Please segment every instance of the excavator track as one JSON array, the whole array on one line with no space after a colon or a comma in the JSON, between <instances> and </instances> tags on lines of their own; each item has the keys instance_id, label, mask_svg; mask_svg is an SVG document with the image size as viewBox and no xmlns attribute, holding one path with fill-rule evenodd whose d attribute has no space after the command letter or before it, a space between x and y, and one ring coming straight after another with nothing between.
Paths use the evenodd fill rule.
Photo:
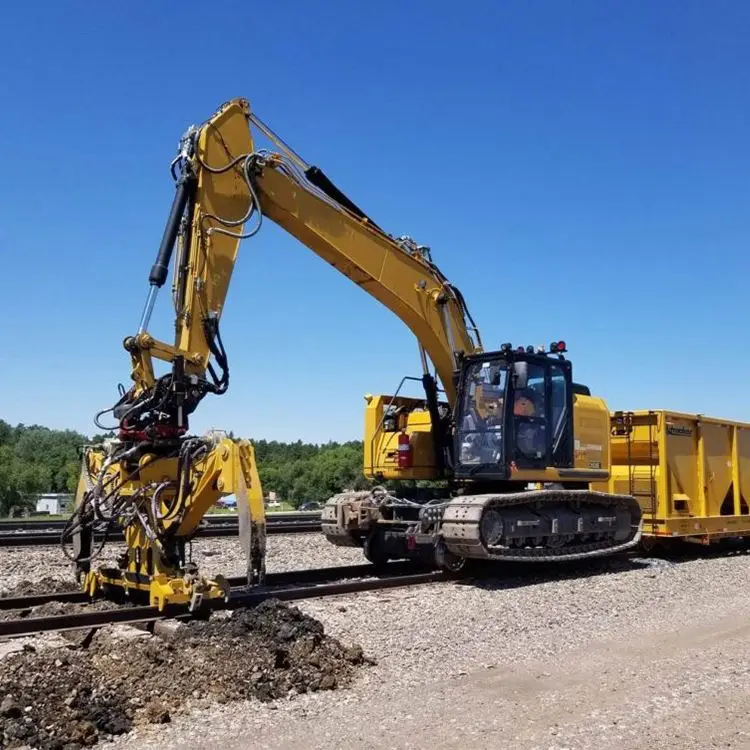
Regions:
<instances>
[{"instance_id":1,"label":"excavator track","mask_svg":"<svg viewBox=\"0 0 750 750\"><path fill-rule=\"evenodd\" d=\"M540 490L503 494L489 494L462 496L452 499L445 508L440 529L440 533L447 550L460 558L512 561L536 561L545 562L580 559L617 553L636 546L640 540L642 523L640 506L633 497L583 490Z\"/></svg>"}]
</instances>

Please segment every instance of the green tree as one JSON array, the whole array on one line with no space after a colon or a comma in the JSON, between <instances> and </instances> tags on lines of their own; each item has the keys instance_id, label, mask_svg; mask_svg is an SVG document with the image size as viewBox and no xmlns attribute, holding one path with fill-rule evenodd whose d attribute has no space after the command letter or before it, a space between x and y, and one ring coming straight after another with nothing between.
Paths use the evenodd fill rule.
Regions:
<instances>
[{"instance_id":1,"label":"green tree","mask_svg":"<svg viewBox=\"0 0 750 750\"><path fill-rule=\"evenodd\" d=\"M363 445L361 441L353 441L342 444L334 442L321 445L308 444L298 441L288 444L260 440L255 443L261 481L265 492L275 491L279 497L297 507L305 501L323 502L333 495L345 489L361 489L371 485L363 476Z\"/></svg>"}]
</instances>

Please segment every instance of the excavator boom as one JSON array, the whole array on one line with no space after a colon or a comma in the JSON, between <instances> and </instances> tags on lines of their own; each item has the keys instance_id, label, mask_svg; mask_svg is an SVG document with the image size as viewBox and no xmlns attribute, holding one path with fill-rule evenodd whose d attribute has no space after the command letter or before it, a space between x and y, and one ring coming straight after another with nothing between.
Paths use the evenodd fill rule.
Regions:
<instances>
[{"instance_id":1,"label":"excavator boom","mask_svg":"<svg viewBox=\"0 0 750 750\"><path fill-rule=\"evenodd\" d=\"M281 156L271 156L265 163L261 163L254 179L262 213L396 314L410 329L433 362L449 403L455 403L456 390L453 375L457 368L457 357L481 351L481 341L460 292L451 285L429 257L427 250L406 239L395 240L367 220L352 213L318 189Z\"/></svg>"},{"instance_id":2,"label":"excavator boom","mask_svg":"<svg viewBox=\"0 0 750 750\"><path fill-rule=\"evenodd\" d=\"M239 228L252 218L268 217L396 314L412 331L432 361L450 403L455 402L454 374L458 357L482 351L481 340L460 292L450 284L429 256L429 250L406 238L393 238L378 227L317 168L307 165L251 113L247 101L239 98L225 105L200 129L190 129L183 138L177 161L181 166L173 208L150 280L152 287L140 331L153 355L171 362L178 356L186 358L186 370L203 377L212 351L206 320L217 326L224 305L240 239L253 235L260 225L243 235ZM178 252L175 263L176 339L174 347L144 337L154 299L153 287L163 285L175 240L188 251ZM252 131L255 123L260 131L274 138L280 152L255 151ZM154 380L147 366L145 383Z\"/></svg>"}]
</instances>

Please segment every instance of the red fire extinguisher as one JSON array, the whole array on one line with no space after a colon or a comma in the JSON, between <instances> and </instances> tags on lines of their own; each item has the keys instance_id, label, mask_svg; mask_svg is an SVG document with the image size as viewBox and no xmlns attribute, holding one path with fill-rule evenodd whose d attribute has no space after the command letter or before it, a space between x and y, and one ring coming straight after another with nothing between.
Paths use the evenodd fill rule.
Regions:
<instances>
[{"instance_id":1,"label":"red fire extinguisher","mask_svg":"<svg viewBox=\"0 0 750 750\"><path fill-rule=\"evenodd\" d=\"M413 459L413 452L408 433L402 432L398 436L398 447L397 460L398 468L403 469L407 469L412 467Z\"/></svg>"}]
</instances>

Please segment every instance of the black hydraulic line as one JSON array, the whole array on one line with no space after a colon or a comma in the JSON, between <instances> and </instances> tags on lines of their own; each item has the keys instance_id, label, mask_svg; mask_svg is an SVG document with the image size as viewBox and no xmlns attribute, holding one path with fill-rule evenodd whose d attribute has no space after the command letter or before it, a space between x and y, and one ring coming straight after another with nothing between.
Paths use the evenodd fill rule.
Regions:
<instances>
[{"instance_id":1,"label":"black hydraulic line","mask_svg":"<svg viewBox=\"0 0 750 750\"><path fill-rule=\"evenodd\" d=\"M178 284L176 292L177 308L180 312L184 312L184 307L187 288L187 272L190 259L187 250L190 246L192 231L192 222L189 218L193 216L196 193L196 190L190 190L187 206L187 211L184 216L183 246L185 250L180 259L180 268L177 269L177 276Z\"/></svg>"},{"instance_id":2,"label":"black hydraulic line","mask_svg":"<svg viewBox=\"0 0 750 750\"><path fill-rule=\"evenodd\" d=\"M433 439L433 444L436 466L441 476L445 474L446 464L444 451L448 444L446 431L444 422L440 416L439 409L437 384L432 375L428 373L424 373L422 377L422 383L424 388L428 410L430 416Z\"/></svg>"},{"instance_id":3,"label":"black hydraulic line","mask_svg":"<svg viewBox=\"0 0 750 750\"><path fill-rule=\"evenodd\" d=\"M316 166L311 166L304 172L305 176L310 183L318 188L335 201L355 215L367 221L367 223L373 227L382 231L382 229L373 221L334 184L325 174L321 169Z\"/></svg>"}]
</instances>

